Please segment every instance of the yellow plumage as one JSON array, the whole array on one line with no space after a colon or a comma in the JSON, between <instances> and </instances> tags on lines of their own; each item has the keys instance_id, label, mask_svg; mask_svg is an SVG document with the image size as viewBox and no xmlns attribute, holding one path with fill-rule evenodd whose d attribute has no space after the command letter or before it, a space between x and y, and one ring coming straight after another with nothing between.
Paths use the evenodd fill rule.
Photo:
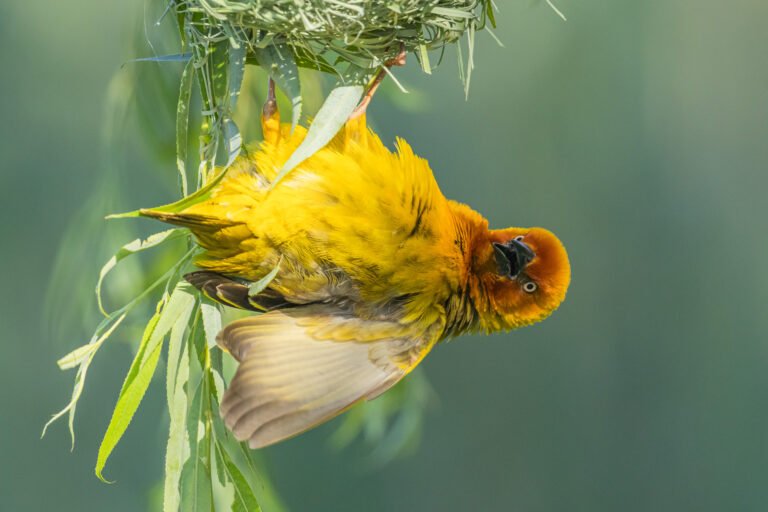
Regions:
<instances>
[{"instance_id":1,"label":"yellow plumage","mask_svg":"<svg viewBox=\"0 0 768 512\"><path fill-rule=\"evenodd\" d=\"M417 157L405 141L397 140L397 152L390 152L366 126L364 116L349 123L333 141L297 167L273 188L271 182L307 133L299 126L292 134L274 118L264 121L265 141L255 151L240 157L213 191L210 198L174 215L146 209L143 214L190 228L205 251L196 264L206 271L190 275L188 280L224 304L269 312L233 323L222 331L219 343L242 363L221 405L225 420L238 438L250 440L252 446L264 446L300 432L335 415L360 399L369 399L386 390L416 366L438 340L470 330L496 331L529 324L548 316L563 300L571 272L563 246L552 234L539 228L490 231L484 218L466 206L444 198L426 161ZM260 280L279 265L278 272L265 291L251 298L246 283Z\"/></svg>"}]
</instances>

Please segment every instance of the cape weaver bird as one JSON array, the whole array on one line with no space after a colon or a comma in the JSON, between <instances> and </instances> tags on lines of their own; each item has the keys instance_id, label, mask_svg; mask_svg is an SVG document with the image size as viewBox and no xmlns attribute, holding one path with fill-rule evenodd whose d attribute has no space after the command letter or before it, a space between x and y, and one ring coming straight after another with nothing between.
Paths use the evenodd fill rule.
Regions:
<instances>
[{"instance_id":1,"label":"cape weaver bird","mask_svg":"<svg viewBox=\"0 0 768 512\"><path fill-rule=\"evenodd\" d=\"M392 387L419 364L437 342L466 332L511 330L543 320L563 302L570 279L570 266L563 244L550 232L541 228L511 228L489 231L487 220L466 205L444 198L426 161L416 156L405 141L397 140L397 152L390 152L366 125L364 114L352 119L333 140L272 187L277 172L307 134L304 128L281 125L274 101L269 100L262 118L264 140L255 152L244 154L229 168L208 199L175 214L143 209L142 214L189 228L204 251L195 263L203 270L184 276L207 296L226 305L262 313L231 322L217 335L218 344L241 363L221 402L222 418L238 440L248 440L252 448L264 447L307 430L337 415L361 400L370 400ZM273 280L259 294L249 294L249 285L278 268Z\"/></svg>"}]
</instances>

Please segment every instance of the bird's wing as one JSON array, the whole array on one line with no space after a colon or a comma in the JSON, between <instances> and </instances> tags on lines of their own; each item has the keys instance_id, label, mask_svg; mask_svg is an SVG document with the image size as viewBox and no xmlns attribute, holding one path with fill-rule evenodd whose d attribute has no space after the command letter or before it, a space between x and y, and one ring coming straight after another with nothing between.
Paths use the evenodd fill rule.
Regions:
<instances>
[{"instance_id":1,"label":"bird's wing","mask_svg":"<svg viewBox=\"0 0 768 512\"><path fill-rule=\"evenodd\" d=\"M279 308L293 305L277 292L268 288L255 295L250 295L250 288L247 281L237 280L212 271L195 271L185 275L184 279L197 288L210 299L227 306L248 310L264 312Z\"/></svg>"},{"instance_id":2,"label":"bird's wing","mask_svg":"<svg viewBox=\"0 0 768 512\"><path fill-rule=\"evenodd\" d=\"M308 306L285 311L275 311L235 321L222 330L217 341L241 363L222 400L221 413L226 424L238 440L248 440L251 448L260 448L298 434L334 417L363 399L372 399L390 388L415 367L434 345L438 335L431 334L436 328L421 335L409 335L406 328L394 322L370 321L343 314L329 306Z\"/></svg>"}]
</instances>

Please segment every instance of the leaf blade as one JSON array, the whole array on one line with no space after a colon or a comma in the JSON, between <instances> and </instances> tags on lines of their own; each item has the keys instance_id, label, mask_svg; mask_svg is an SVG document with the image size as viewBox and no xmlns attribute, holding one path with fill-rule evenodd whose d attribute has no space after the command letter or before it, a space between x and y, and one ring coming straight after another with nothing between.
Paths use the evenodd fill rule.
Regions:
<instances>
[{"instance_id":1,"label":"leaf blade","mask_svg":"<svg viewBox=\"0 0 768 512\"><path fill-rule=\"evenodd\" d=\"M182 470L190 455L189 440L186 427L188 401L185 387L189 378L189 365L185 363L188 358L188 346L184 337L188 320L181 315L171 330L169 339L167 381L167 400L170 419L169 434L166 448L163 505L164 510L170 512L179 510L181 503L180 483Z\"/></svg>"},{"instance_id":2,"label":"leaf blade","mask_svg":"<svg viewBox=\"0 0 768 512\"><path fill-rule=\"evenodd\" d=\"M109 457L127 429L142 400L156 369L162 347L163 338L178 320L186 322L191 314L195 298L189 291L190 286L184 282L179 282L167 302L160 307L147 325L138 350L124 382L111 418L98 451L95 473L100 480L107 482L103 475L103 470Z\"/></svg>"},{"instance_id":3,"label":"leaf blade","mask_svg":"<svg viewBox=\"0 0 768 512\"><path fill-rule=\"evenodd\" d=\"M98 306L101 312L106 316L108 315L103 306L102 289L103 282L109 272L115 268L120 261L132 255L157 246L168 240L179 237L182 233L179 228L175 228L156 233L143 240L139 238L125 244L104 264L100 271L95 290Z\"/></svg>"},{"instance_id":4,"label":"leaf blade","mask_svg":"<svg viewBox=\"0 0 768 512\"><path fill-rule=\"evenodd\" d=\"M342 85L332 90L321 107L309 128L304 139L287 160L272 183L273 188L292 170L316 152L324 147L337 133L344 125L361 99L364 89L362 85Z\"/></svg>"},{"instance_id":5,"label":"leaf blade","mask_svg":"<svg viewBox=\"0 0 768 512\"><path fill-rule=\"evenodd\" d=\"M282 262L282 256L275 266L269 273L259 280L254 282L249 285L248 295L251 297L255 296L262 292L274 279L277 275L280 269Z\"/></svg>"},{"instance_id":6,"label":"leaf blade","mask_svg":"<svg viewBox=\"0 0 768 512\"><path fill-rule=\"evenodd\" d=\"M190 112L189 110L192 91L195 73L194 72L193 61L190 59L183 70L180 82L176 116L176 163L180 178L181 193L183 197L188 195L187 172L186 167L188 156L188 137Z\"/></svg>"}]
</instances>

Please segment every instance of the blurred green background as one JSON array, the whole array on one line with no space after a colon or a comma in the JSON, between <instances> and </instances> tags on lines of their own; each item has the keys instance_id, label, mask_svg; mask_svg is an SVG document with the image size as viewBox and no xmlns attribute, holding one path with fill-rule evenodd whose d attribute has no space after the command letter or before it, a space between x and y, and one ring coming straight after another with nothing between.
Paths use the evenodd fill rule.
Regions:
<instances>
[{"instance_id":1,"label":"blurred green background","mask_svg":"<svg viewBox=\"0 0 768 512\"><path fill-rule=\"evenodd\" d=\"M543 324L506 335L467 337L437 348L423 365L438 397L429 412L421 445L411 456L372 470L361 446L338 452L328 446L329 425L265 451L271 475L289 510L595 511L764 510L768 507L768 132L768 4L763 0L559 1L570 21L564 23L542 2L501 2L498 34L507 47L499 48L486 33L478 35L470 99L465 103L452 49L433 76L424 76L414 62L396 73L415 93L399 98L393 91L372 105L372 121L386 142L403 135L431 164L445 194L483 211L494 226L539 225L555 230L570 251L574 277L568 298L557 314ZM57 260L74 262L62 278L79 291L93 286L97 269L85 261L100 261L133 235L125 224L111 224L108 236L100 219L77 217L97 190L109 191L86 211L103 213L159 203L174 196L172 105L144 124L130 120L119 135L120 154L104 154L105 106L110 81L127 59L152 54L148 46L133 46L135 21L150 11L146 25L150 40L158 6L133 2L15 2L0 2L0 135L1 273L0 510L146 510L156 498L161 477L167 418L162 383L155 383L105 473L117 483L105 486L92 475L96 452L132 353L126 332L105 346L92 366L77 420L78 445L72 454L63 422L40 441L41 424L68 401L73 374L58 371L54 360L86 340L97 319L95 301L87 292L57 296L48 308L59 312L57 322L45 321L43 302ZM67 243L71 222L98 235L93 245ZM140 128L156 127L155 145L141 143ZM177 88L178 65L170 64L167 87ZM116 176L111 187L103 185L106 172Z\"/></svg>"}]
</instances>

